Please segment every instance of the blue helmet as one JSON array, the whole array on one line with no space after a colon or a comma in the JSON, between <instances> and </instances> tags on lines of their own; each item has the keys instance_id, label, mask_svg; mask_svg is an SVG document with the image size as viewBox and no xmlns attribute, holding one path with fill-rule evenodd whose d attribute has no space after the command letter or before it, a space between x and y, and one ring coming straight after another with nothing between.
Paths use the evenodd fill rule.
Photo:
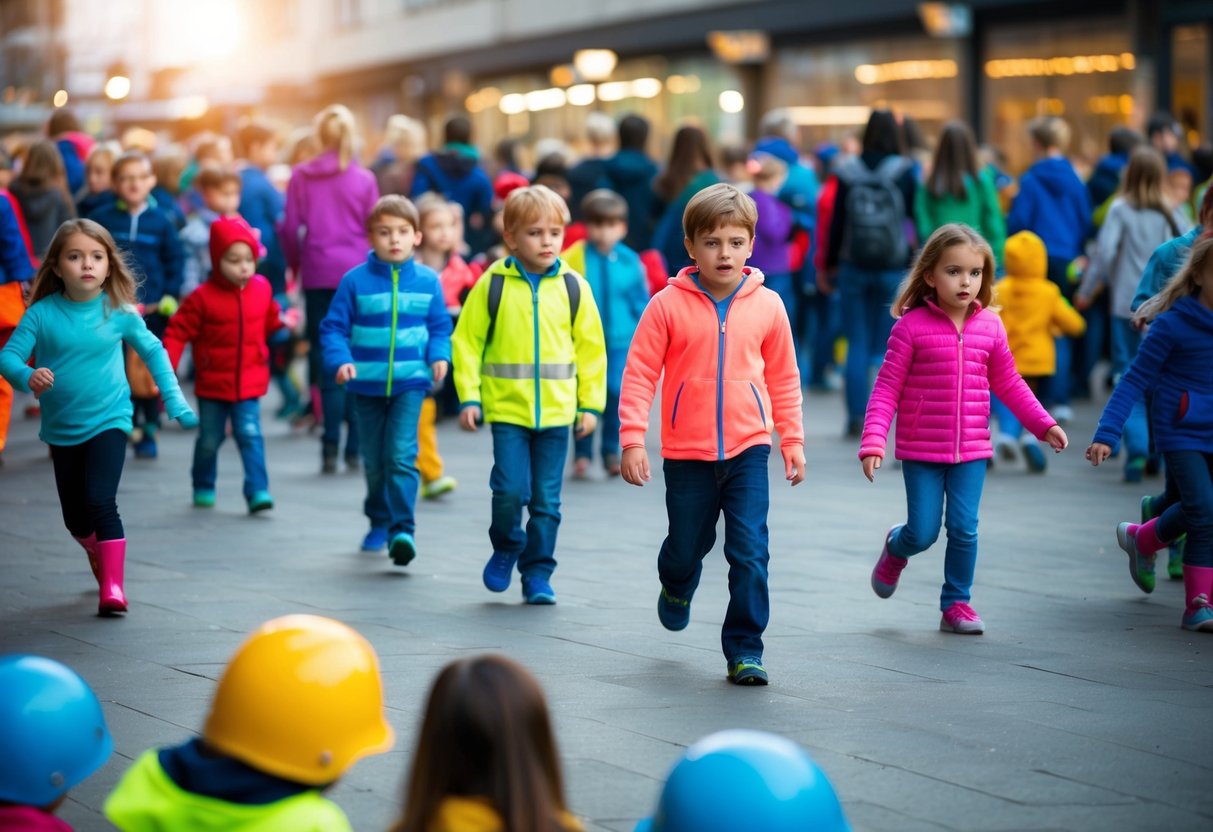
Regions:
<instances>
[{"instance_id":1,"label":"blue helmet","mask_svg":"<svg viewBox=\"0 0 1213 832\"><path fill-rule=\"evenodd\" d=\"M40 807L50 805L101 767L112 753L113 745L98 699L86 682L74 671L59 662L39 656L10 654L0 657L0 780L0 801Z\"/></svg>"},{"instance_id":2,"label":"blue helmet","mask_svg":"<svg viewBox=\"0 0 1213 832\"><path fill-rule=\"evenodd\" d=\"M806 752L786 738L763 732L735 729L711 735L690 746L668 776L655 816L638 824L634 832L731 832L738 829L759 829L768 832L851 832L832 785Z\"/></svg>"}]
</instances>

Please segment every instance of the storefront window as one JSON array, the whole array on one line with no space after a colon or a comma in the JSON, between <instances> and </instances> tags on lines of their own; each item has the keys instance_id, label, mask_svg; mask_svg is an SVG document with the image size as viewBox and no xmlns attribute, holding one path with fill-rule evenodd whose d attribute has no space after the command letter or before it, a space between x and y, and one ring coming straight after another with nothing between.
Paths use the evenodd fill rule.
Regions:
<instances>
[{"instance_id":1,"label":"storefront window","mask_svg":"<svg viewBox=\"0 0 1213 832\"><path fill-rule=\"evenodd\" d=\"M1196 147L1202 139L1207 142L1211 137L1208 132L1213 126L1213 116L1207 109L1210 93L1209 86L1213 70L1209 60L1210 51L1209 42L1211 25L1207 24L1178 27L1173 30L1173 103L1176 115L1186 131L1189 146Z\"/></svg>"}]
</instances>

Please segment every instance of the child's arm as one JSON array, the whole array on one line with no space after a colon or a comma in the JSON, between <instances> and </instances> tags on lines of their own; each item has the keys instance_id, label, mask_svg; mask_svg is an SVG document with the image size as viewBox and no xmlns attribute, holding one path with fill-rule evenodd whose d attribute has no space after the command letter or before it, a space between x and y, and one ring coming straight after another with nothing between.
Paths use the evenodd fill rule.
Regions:
<instances>
[{"instance_id":1,"label":"child's arm","mask_svg":"<svg viewBox=\"0 0 1213 832\"><path fill-rule=\"evenodd\" d=\"M322 372L339 374L338 382L343 383L355 377L354 370L354 360L350 346L350 341L356 300L354 296L353 282L348 276L340 282L327 313L320 323L319 330L322 355Z\"/></svg>"},{"instance_id":2,"label":"child's arm","mask_svg":"<svg viewBox=\"0 0 1213 832\"><path fill-rule=\"evenodd\" d=\"M1061 294L1059 289L1053 287L1054 305L1051 323L1057 329L1067 336L1078 337L1086 331L1086 321L1081 314L1077 312Z\"/></svg>"},{"instance_id":3,"label":"child's arm","mask_svg":"<svg viewBox=\"0 0 1213 832\"><path fill-rule=\"evenodd\" d=\"M1109 211L1098 235L1095 255L1084 272L1082 280L1075 295L1075 304L1080 310L1088 306L1100 287L1105 284L1119 250L1124 229L1124 210L1118 205Z\"/></svg>"},{"instance_id":4,"label":"child's arm","mask_svg":"<svg viewBox=\"0 0 1213 832\"><path fill-rule=\"evenodd\" d=\"M432 368L434 385L439 386L444 380L451 361L451 335L453 327L450 314L446 308L442 285L436 278L433 282L431 301L427 316L427 329L429 334L427 348L426 361Z\"/></svg>"},{"instance_id":5,"label":"child's arm","mask_svg":"<svg viewBox=\"0 0 1213 832\"><path fill-rule=\"evenodd\" d=\"M1012 202L1006 223L1006 234L1011 235L1023 230L1033 230L1036 211L1036 205L1039 198L1038 188L1035 177L1029 174L1021 178L1019 191Z\"/></svg>"},{"instance_id":6,"label":"child's arm","mask_svg":"<svg viewBox=\"0 0 1213 832\"><path fill-rule=\"evenodd\" d=\"M36 371L26 364L34 353L41 312L36 304L25 312L6 344L0 352L0 375L20 392L42 392L31 390L31 378Z\"/></svg>"},{"instance_id":7,"label":"child's arm","mask_svg":"<svg viewBox=\"0 0 1213 832\"><path fill-rule=\"evenodd\" d=\"M281 307L271 294L267 305L265 321L265 335L268 340L275 333L287 326Z\"/></svg>"},{"instance_id":8,"label":"child's arm","mask_svg":"<svg viewBox=\"0 0 1213 832\"><path fill-rule=\"evenodd\" d=\"M1169 318L1163 314L1152 324L1135 357L1115 388L1101 415L1091 446L1087 449L1086 458L1096 465L1106 459L1114 445L1119 441L1123 427L1133 406L1153 385L1174 347L1174 338Z\"/></svg>"},{"instance_id":9,"label":"child's arm","mask_svg":"<svg viewBox=\"0 0 1213 832\"><path fill-rule=\"evenodd\" d=\"M620 439L623 450L622 475L628 483L640 486L650 479L649 461L645 447L645 438L651 407L669 346L668 324L659 297L649 304L641 318L630 346L623 376L619 401Z\"/></svg>"},{"instance_id":10,"label":"child's arm","mask_svg":"<svg viewBox=\"0 0 1213 832\"><path fill-rule=\"evenodd\" d=\"M171 365L174 369L178 366L186 345L193 342L198 336L201 330L205 316L201 292L196 291L188 296L176 313L170 318L164 334L163 343Z\"/></svg>"},{"instance_id":11,"label":"child's arm","mask_svg":"<svg viewBox=\"0 0 1213 832\"><path fill-rule=\"evenodd\" d=\"M196 427L197 417L184 398L177 379L163 345L148 329L141 315L126 310L119 312L123 326L122 339L132 346L147 366L160 390L169 417L178 420L183 427Z\"/></svg>"},{"instance_id":12,"label":"child's arm","mask_svg":"<svg viewBox=\"0 0 1213 832\"><path fill-rule=\"evenodd\" d=\"M490 280L484 279L478 281L471 289L463 306L452 337L452 354L455 367L454 380L458 397L462 404L460 419L464 429L474 430L481 415L481 369L489 323L487 293Z\"/></svg>"},{"instance_id":13,"label":"child's arm","mask_svg":"<svg viewBox=\"0 0 1213 832\"><path fill-rule=\"evenodd\" d=\"M914 347L902 319L894 323L888 343L885 359L878 372L866 411L860 449L858 455L863 463L865 475L872 481L875 470L879 468L885 454L888 433L910 370L914 353Z\"/></svg>"},{"instance_id":14,"label":"child's arm","mask_svg":"<svg viewBox=\"0 0 1213 832\"><path fill-rule=\"evenodd\" d=\"M582 298L577 317L572 323L572 334L576 365L578 414L592 414L594 424L586 425L587 420L579 416L579 436L592 431L606 404L606 356L605 339L599 311L588 283L578 275L582 288Z\"/></svg>"},{"instance_id":15,"label":"child's arm","mask_svg":"<svg viewBox=\"0 0 1213 832\"><path fill-rule=\"evenodd\" d=\"M165 277L163 294L176 300L180 297L184 274L184 252L177 232L170 219L166 213L167 224L161 238L160 255L164 270ZM165 310L162 314L170 315L174 312Z\"/></svg>"},{"instance_id":16,"label":"child's arm","mask_svg":"<svg viewBox=\"0 0 1213 832\"><path fill-rule=\"evenodd\" d=\"M772 418L780 437L780 448L785 464L785 476L794 486L804 480L805 472L803 414L803 401L792 333L784 305L776 299L772 324L761 347L764 364L764 380L772 405Z\"/></svg>"},{"instance_id":17,"label":"child's arm","mask_svg":"<svg viewBox=\"0 0 1213 832\"><path fill-rule=\"evenodd\" d=\"M33 277L35 268L31 260L30 253L23 238L17 216L8 199L0 194L0 283L27 281Z\"/></svg>"},{"instance_id":18,"label":"child's arm","mask_svg":"<svg viewBox=\"0 0 1213 832\"><path fill-rule=\"evenodd\" d=\"M1013 356L1009 349L1005 329L1001 320L997 320L999 335L998 342L990 354L987 373L991 389L1029 431L1039 439L1047 441L1058 453L1069 444L1064 432L1050 415L1041 405L1016 369Z\"/></svg>"}]
</instances>

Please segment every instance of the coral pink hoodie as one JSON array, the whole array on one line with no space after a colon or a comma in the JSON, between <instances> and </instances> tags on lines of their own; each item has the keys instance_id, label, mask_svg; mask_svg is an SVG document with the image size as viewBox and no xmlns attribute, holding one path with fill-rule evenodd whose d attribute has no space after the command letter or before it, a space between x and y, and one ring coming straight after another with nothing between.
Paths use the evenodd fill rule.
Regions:
<instances>
[{"instance_id":1,"label":"coral pink hoodie","mask_svg":"<svg viewBox=\"0 0 1213 832\"><path fill-rule=\"evenodd\" d=\"M684 268L646 307L631 343L620 394L621 443L624 448L643 447L657 381L665 371L662 385L661 452L664 458L715 461L731 458L751 447L771 443L772 424L780 433L782 447L803 446L802 398L789 321L779 295L762 286L763 276L757 269L743 269L746 276L721 322L715 300L695 283L695 267Z\"/></svg>"},{"instance_id":2,"label":"coral pink hoodie","mask_svg":"<svg viewBox=\"0 0 1213 832\"><path fill-rule=\"evenodd\" d=\"M991 389L1029 430L1040 440L1055 423L1016 371L1003 324L995 314L974 304L976 311L966 320L962 333L939 307L928 299L927 305L910 310L897 321L891 332L888 348L867 407L859 457L883 456L893 414L897 415L896 458L906 460L955 464L992 457L989 427Z\"/></svg>"}]
</instances>

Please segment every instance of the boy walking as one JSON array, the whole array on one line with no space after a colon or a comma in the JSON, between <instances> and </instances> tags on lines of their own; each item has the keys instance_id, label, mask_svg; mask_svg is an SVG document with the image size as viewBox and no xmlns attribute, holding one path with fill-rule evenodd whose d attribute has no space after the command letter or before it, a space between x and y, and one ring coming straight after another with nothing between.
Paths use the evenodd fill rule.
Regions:
<instances>
[{"instance_id":1,"label":"boy walking","mask_svg":"<svg viewBox=\"0 0 1213 832\"><path fill-rule=\"evenodd\" d=\"M377 201L367 222L371 248L366 263L352 269L342 279L320 329L324 366L354 397L353 412L359 432L367 489L364 509L371 526L361 545L364 551L376 551L389 544L389 554L394 564L405 567L416 555L414 508L420 479L416 465L419 415L426 393L445 378L451 357L451 326L438 277L429 267L415 263L412 254L420 238L417 208L404 197L390 194Z\"/></svg>"},{"instance_id":2,"label":"boy walking","mask_svg":"<svg viewBox=\"0 0 1213 832\"><path fill-rule=\"evenodd\" d=\"M788 317L779 296L763 286L762 272L744 267L753 250L757 212L753 200L732 185L720 184L702 190L689 203L683 215L685 246L695 265L683 269L648 305L633 339L623 377L620 405L623 479L640 487L651 478L644 438L657 383L662 374L662 449L669 531L657 557L661 586L657 617L668 630L683 630L689 622L690 604L702 572L702 560L714 546L716 521L723 510L726 519L724 554L729 564L730 601L721 633L729 680L740 685L767 685L762 636L769 619L767 514L769 505L768 468L772 424L779 432L787 480L794 486L804 480L802 406L799 378Z\"/></svg>"},{"instance_id":3,"label":"boy walking","mask_svg":"<svg viewBox=\"0 0 1213 832\"><path fill-rule=\"evenodd\" d=\"M557 599L549 581L556 566L554 551L560 519L560 495L571 426L575 423L578 438L592 433L606 401L606 355L601 320L588 284L559 259L569 208L557 194L542 185L516 189L507 198L503 212L504 240L513 255L494 262L467 295L454 336L455 382L462 405L460 423L465 430L475 431L483 419L492 425L494 465L490 477L492 516L489 534L494 551L483 572L484 585L494 593L508 589L516 565L522 577L522 593L527 604L554 604ZM524 531L521 520L524 506L530 515Z\"/></svg>"}]
</instances>

